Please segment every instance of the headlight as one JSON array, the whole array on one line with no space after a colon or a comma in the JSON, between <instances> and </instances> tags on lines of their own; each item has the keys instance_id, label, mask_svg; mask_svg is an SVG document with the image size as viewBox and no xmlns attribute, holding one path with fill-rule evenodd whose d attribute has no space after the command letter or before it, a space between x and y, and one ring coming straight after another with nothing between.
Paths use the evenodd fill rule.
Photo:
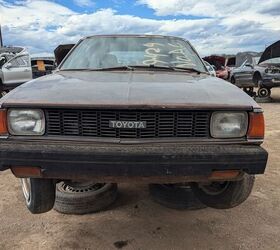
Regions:
<instances>
[{"instance_id":1,"label":"headlight","mask_svg":"<svg viewBox=\"0 0 280 250\"><path fill-rule=\"evenodd\" d=\"M217 138L238 138L243 137L245 136L247 132L248 122L248 114L245 112L214 112L212 115L211 119L210 132L212 137Z\"/></svg>"},{"instance_id":2,"label":"headlight","mask_svg":"<svg viewBox=\"0 0 280 250\"><path fill-rule=\"evenodd\" d=\"M43 135L45 131L45 120L44 113L42 110L38 109L9 109L8 112L7 116L9 133L13 135Z\"/></svg>"}]
</instances>

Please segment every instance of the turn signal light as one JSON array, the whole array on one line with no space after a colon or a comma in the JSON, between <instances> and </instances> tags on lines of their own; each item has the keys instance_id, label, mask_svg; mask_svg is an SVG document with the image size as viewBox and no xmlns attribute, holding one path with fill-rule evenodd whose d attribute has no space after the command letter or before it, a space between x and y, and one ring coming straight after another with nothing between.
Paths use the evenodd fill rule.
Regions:
<instances>
[{"instance_id":1,"label":"turn signal light","mask_svg":"<svg viewBox=\"0 0 280 250\"><path fill-rule=\"evenodd\" d=\"M251 139L264 139L265 129L264 117L262 112L259 113L250 113L249 122L249 126L248 130L247 137Z\"/></svg>"},{"instance_id":2,"label":"turn signal light","mask_svg":"<svg viewBox=\"0 0 280 250\"><path fill-rule=\"evenodd\" d=\"M41 168L37 167L19 166L12 166L11 169L12 172L16 177L21 178L34 177L34 178L43 176L42 175L41 170Z\"/></svg>"},{"instance_id":3,"label":"turn signal light","mask_svg":"<svg viewBox=\"0 0 280 250\"><path fill-rule=\"evenodd\" d=\"M6 110L0 110L0 135L6 135L8 133L7 124L7 114Z\"/></svg>"},{"instance_id":4,"label":"turn signal light","mask_svg":"<svg viewBox=\"0 0 280 250\"><path fill-rule=\"evenodd\" d=\"M239 176L240 175L240 171L238 170L225 170L223 171L213 171L210 177L209 178L210 180L229 179L233 179Z\"/></svg>"}]
</instances>

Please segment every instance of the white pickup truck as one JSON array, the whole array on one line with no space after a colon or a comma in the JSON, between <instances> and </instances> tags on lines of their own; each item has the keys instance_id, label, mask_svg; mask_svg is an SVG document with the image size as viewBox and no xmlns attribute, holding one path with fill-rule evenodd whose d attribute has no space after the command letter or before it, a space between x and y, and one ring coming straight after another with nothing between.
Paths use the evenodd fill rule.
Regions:
<instances>
[{"instance_id":1,"label":"white pickup truck","mask_svg":"<svg viewBox=\"0 0 280 250\"><path fill-rule=\"evenodd\" d=\"M32 79L32 71L31 67L30 56L28 52L24 48L20 47L1 47L0 50L0 93L6 92L18 86L23 83L28 81Z\"/></svg>"}]
</instances>

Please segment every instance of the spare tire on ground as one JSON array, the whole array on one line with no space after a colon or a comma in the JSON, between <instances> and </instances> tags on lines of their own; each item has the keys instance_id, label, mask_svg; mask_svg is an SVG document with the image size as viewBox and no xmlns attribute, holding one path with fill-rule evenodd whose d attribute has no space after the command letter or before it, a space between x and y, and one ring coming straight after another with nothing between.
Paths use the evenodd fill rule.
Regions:
<instances>
[{"instance_id":1,"label":"spare tire on ground","mask_svg":"<svg viewBox=\"0 0 280 250\"><path fill-rule=\"evenodd\" d=\"M188 184L150 184L149 186L149 190L153 200L158 203L169 208L184 210L182 209L192 210L205 208L206 206L203 204L196 198Z\"/></svg>"},{"instance_id":2,"label":"spare tire on ground","mask_svg":"<svg viewBox=\"0 0 280 250\"><path fill-rule=\"evenodd\" d=\"M117 198L118 192L117 184L113 183L104 183L82 182L72 182L61 182L57 184L56 189L56 199L54 207L55 210L61 213L70 214L84 214L96 212L100 211L105 209L113 203L114 203Z\"/></svg>"}]
</instances>

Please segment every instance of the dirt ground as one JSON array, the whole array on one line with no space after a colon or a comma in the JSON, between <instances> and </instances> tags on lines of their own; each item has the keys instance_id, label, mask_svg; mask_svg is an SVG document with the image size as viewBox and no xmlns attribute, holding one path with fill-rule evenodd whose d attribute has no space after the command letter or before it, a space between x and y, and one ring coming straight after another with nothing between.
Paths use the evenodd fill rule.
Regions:
<instances>
[{"instance_id":1,"label":"dirt ground","mask_svg":"<svg viewBox=\"0 0 280 250\"><path fill-rule=\"evenodd\" d=\"M280 89L272 89L272 95L274 103L261 104L265 112L266 124L266 137L264 146L269 152L269 159L266 174L258 177L252 194L246 202L240 206L230 210L215 210L210 208L194 211L177 211L163 207L153 202L149 196L146 185L130 185L124 184L119 186L120 196L118 200L109 210L95 214L79 216L63 215L53 211L40 215L33 215L29 213L24 204L18 180L9 172L0 173L0 249L116 249L120 248L125 249L280 249L280 123Z\"/></svg>"}]
</instances>

